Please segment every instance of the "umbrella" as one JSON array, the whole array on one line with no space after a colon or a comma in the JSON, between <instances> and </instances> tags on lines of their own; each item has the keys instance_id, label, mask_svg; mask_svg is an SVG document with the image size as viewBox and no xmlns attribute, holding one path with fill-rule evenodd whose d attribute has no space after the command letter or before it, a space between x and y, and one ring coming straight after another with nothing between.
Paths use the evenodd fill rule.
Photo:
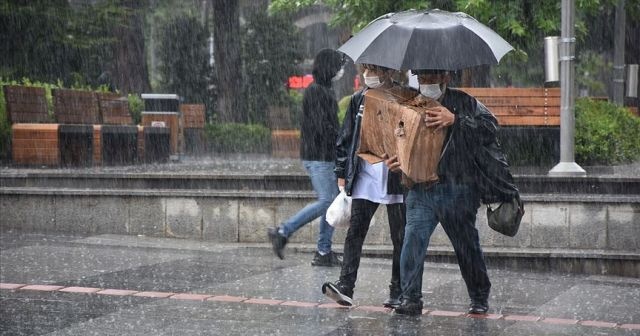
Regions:
<instances>
[{"instance_id":1,"label":"umbrella","mask_svg":"<svg viewBox=\"0 0 640 336\"><path fill-rule=\"evenodd\" d=\"M495 32L472 17L462 12L450 12L434 9L425 11L411 10L387 14L371 22L338 49L358 63L373 64L395 69L429 69L456 70L479 65L495 65L513 47Z\"/></svg>"}]
</instances>

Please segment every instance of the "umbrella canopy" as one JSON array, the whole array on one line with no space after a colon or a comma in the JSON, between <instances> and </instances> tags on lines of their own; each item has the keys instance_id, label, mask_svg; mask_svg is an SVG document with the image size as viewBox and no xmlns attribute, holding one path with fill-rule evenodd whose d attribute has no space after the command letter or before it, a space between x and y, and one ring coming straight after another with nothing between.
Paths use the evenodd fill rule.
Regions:
<instances>
[{"instance_id":1,"label":"umbrella canopy","mask_svg":"<svg viewBox=\"0 0 640 336\"><path fill-rule=\"evenodd\" d=\"M412 10L387 14L373 21L338 49L358 63L373 64L395 69L429 69L456 70L479 65L495 65L513 47L495 32L472 17L462 12L455 13L434 9L423 11Z\"/></svg>"}]
</instances>

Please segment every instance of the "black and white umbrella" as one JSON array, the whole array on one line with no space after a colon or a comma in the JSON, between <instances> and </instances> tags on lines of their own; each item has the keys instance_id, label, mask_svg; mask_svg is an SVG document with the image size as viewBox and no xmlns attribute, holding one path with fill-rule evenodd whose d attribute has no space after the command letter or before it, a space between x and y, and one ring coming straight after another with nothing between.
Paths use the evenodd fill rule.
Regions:
<instances>
[{"instance_id":1,"label":"black and white umbrella","mask_svg":"<svg viewBox=\"0 0 640 336\"><path fill-rule=\"evenodd\" d=\"M460 12L450 12L435 9L422 11L412 10L387 14L373 21L350 39L338 49L357 63L373 64L395 69L424 69L457 70L479 65L495 65L513 47L494 31L467 14Z\"/></svg>"}]
</instances>

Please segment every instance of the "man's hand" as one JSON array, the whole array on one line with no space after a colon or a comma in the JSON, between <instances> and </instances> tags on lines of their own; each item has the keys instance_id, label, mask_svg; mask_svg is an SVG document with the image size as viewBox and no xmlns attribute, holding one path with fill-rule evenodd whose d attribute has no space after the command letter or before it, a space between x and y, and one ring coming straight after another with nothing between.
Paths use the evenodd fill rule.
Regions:
<instances>
[{"instance_id":1,"label":"man's hand","mask_svg":"<svg viewBox=\"0 0 640 336\"><path fill-rule=\"evenodd\" d=\"M390 157L386 154L384 154L382 158L383 158L385 163L389 170L395 173L399 172L401 171L400 167L400 163L398 161L397 155Z\"/></svg>"},{"instance_id":2,"label":"man's hand","mask_svg":"<svg viewBox=\"0 0 640 336\"><path fill-rule=\"evenodd\" d=\"M343 178L339 178L337 179L338 185L338 189L341 191L343 191L346 183L345 184L345 179Z\"/></svg>"},{"instance_id":3,"label":"man's hand","mask_svg":"<svg viewBox=\"0 0 640 336\"><path fill-rule=\"evenodd\" d=\"M442 106L438 106L426 109L425 122L427 127L436 127L436 130L449 126L454 124L455 119L455 115L446 108Z\"/></svg>"}]
</instances>

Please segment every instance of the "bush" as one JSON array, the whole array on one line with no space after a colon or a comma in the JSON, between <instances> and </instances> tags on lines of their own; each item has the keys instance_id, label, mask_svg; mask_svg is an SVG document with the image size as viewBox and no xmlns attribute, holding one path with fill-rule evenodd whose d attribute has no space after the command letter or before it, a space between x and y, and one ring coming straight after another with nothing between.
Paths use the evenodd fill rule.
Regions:
<instances>
[{"instance_id":1,"label":"bush","mask_svg":"<svg viewBox=\"0 0 640 336\"><path fill-rule=\"evenodd\" d=\"M7 156L11 134L11 128L7 117L5 100L4 97L4 90L2 90L0 84L0 160L5 159Z\"/></svg>"},{"instance_id":2,"label":"bush","mask_svg":"<svg viewBox=\"0 0 640 336\"><path fill-rule=\"evenodd\" d=\"M213 152L222 153L269 153L271 148L270 143L270 130L264 126L256 124L249 124L227 123L225 124L206 124L205 130L208 146Z\"/></svg>"},{"instance_id":3,"label":"bush","mask_svg":"<svg viewBox=\"0 0 640 336\"><path fill-rule=\"evenodd\" d=\"M340 125L342 125L346 116L346 113L348 108L351 101L351 95L347 95L340 99L338 103L339 110L338 113L338 118Z\"/></svg>"},{"instance_id":4,"label":"bush","mask_svg":"<svg viewBox=\"0 0 640 336\"><path fill-rule=\"evenodd\" d=\"M144 105L144 103L140 96L136 94L128 94L127 100L128 99L129 110L134 123L135 124L140 124L142 117L142 112Z\"/></svg>"},{"instance_id":5,"label":"bush","mask_svg":"<svg viewBox=\"0 0 640 336\"><path fill-rule=\"evenodd\" d=\"M302 114L302 106L303 94L296 90L289 90L289 107L292 126L295 128L299 128Z\"/></svg>"},{"instance_id":6,"label":"bush","mask_svg":"<svg viewBox=\"0 0 640 336\"><path fill-rule=\"evenodd\" d=\"M608 102L589 99L579 99L576 103L576 133L575 144L576 162L588 165L605 165L632 162L640 159L640 118L633 115L628 109L620 107Z\"/></svg>"}]
</instances>

